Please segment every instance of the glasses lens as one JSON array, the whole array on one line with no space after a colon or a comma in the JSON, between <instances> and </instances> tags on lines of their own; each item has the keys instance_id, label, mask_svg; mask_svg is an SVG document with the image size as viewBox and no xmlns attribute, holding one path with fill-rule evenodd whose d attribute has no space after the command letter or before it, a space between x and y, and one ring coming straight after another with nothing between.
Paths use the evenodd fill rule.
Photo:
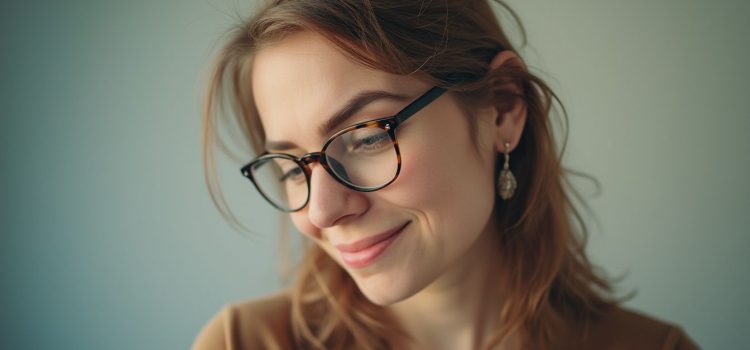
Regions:
<instances>
[{"instance_id":1,"label":"glasses lens","mask_svg":"<svg viewBox=\"0 0 750 350\"><path fill-rule=\"evenodd\" d=\"M363 188L377 188L391 181L396 175L398 167L398 157L395 146L386 130L378 127L367 127L352 130L333 139L326 149L326 159L330 167L337 176L351 185Z\"/></svg>"},{"instance_id":2,"label":"glasses lens","mask_svg":"<svg viewBox=\"0 0 750 350\"><path fill-rule=\"evenodd\" d=\"M281 209L291 211L301 208L305 203L308 197L308 186L305 171L294 161L288 158L282 157L270 157L263 158L253 164L251 171L257 187L270 202Z\"/></svg>"}]
</instances>

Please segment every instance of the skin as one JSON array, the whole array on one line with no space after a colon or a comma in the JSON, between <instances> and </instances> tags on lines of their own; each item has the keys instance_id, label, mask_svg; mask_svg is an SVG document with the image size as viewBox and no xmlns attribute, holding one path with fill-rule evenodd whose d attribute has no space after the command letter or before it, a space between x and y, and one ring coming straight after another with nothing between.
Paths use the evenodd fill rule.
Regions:
<instances>
[{"instance_id":1,"label":"skin","mask_svg":"<svg viewBox=\"0 0 750 350\"><path fill-rule=\"evenodd\" d=\"M322 248L349 273L365 296L374 303L389 308L423 348L435 349L448 348L476 348L486 340L487 332L496 325L487 310L499 310L502 291L489 286L497 264L497 226L491 215L495 202L494 161L505 150L504 143L509 142L513 150L519 140L526 116L525 104L517 103L511 110L499 113L492 105L478 109L478 149L469 137L469 126L452 93L448 92L420 111L398 129L397 134L402 156L402 169L398 178L386 188L368 193L351 190L338 183L317 163L312 165L310 201L306 207L290 215L296 228ZM256 54L252 68L253 95L268 140L293 142L297 147L286 150L273 150L297 155L320 150L326 138L317 134L317 127L361 90L379 89L411 96L407 102L379 100L368 105L340 127L394 114L432 86L414 76L399 76L363 67L349 60L322 36L311 31L291 35L276 45L265 48ZM353 242L401 226L410 223L388 249L372 265L351 269L343 262L335 245ZM515 54L503 51L491 62L491 69L506 64L523 64Z\"/></svg>"}]
</instances>

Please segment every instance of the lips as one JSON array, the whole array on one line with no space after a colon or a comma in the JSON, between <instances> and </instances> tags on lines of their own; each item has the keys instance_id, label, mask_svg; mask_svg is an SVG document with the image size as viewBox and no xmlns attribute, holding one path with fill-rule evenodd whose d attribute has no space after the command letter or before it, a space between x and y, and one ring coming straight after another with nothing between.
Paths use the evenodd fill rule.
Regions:
<instances>
[{"instance_id":1,"label":"lips","mask_svg":"<svg viewBox=\"0 0 750 350\"><path fill-rule=\"evenodd\" d=\"M339 244L335 246L340 253L342 259L349 267L354 268L367 266L376 260L390 245L410 222L405 223L405 224L388 231L348 244Z\"/></svg>"}]
</instances>

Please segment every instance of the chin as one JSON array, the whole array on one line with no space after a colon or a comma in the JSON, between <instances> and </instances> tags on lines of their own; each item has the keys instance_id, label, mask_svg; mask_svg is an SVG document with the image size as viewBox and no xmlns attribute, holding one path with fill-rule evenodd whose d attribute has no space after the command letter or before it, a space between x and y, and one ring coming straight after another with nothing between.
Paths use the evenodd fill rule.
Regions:
<instances>
[{"instance_id":1,"label":"chin","mask_svg":"<svg viewBox=\"0 0 750 350\"><path fill-rule=\"evenodd\" d=\"M368 300L374 304L381 306L388 306L399 302L409 298L422 289L412 283L405 283L405 281L393 281L392 279L378 278L374 276L366 278L353 278L359 289Z\"/></svg>"}]
</instances>

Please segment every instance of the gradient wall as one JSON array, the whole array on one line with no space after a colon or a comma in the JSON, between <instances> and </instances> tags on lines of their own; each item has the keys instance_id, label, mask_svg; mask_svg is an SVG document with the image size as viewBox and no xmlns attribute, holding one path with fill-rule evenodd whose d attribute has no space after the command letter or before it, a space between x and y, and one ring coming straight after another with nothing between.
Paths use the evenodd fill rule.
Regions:
<instances>
[{"instance_id":1,"label":"gradient wall","mask_svg":"<svg viewBox=\"0 0 750 350\"><path fill-rule=\"evenodd\" d=\"M222 0L142 1L30 1L4 4L0 17L0 262L1 284L0 349L186 349L202 325L225 303L268 293L281 285L276 273L276 217L239 175L240 162L222 158L219 165L228 200L256 235L242 235L231 230L212 206L202 178L200 140L200 93L212 50L221 33L254 5ZM639 292L627 305L681 325L706 349L737 349L747 342L746 326L750 323L748 257L750 250L750 185L747 180L750 169L750 119L746 110L750 70L747 65L750 3L739 1L596 1L534 2L510 1L525 22L531 44L522 51L531 67L548 79L568 108L571 128L565 161L569 166L595 176L602 182L603 193L588 200L592 207L590 255L612 275L627 274L619 287ZM580 181L584 193L593 193L588 182Z\"/></svg>"}]
</instances>

